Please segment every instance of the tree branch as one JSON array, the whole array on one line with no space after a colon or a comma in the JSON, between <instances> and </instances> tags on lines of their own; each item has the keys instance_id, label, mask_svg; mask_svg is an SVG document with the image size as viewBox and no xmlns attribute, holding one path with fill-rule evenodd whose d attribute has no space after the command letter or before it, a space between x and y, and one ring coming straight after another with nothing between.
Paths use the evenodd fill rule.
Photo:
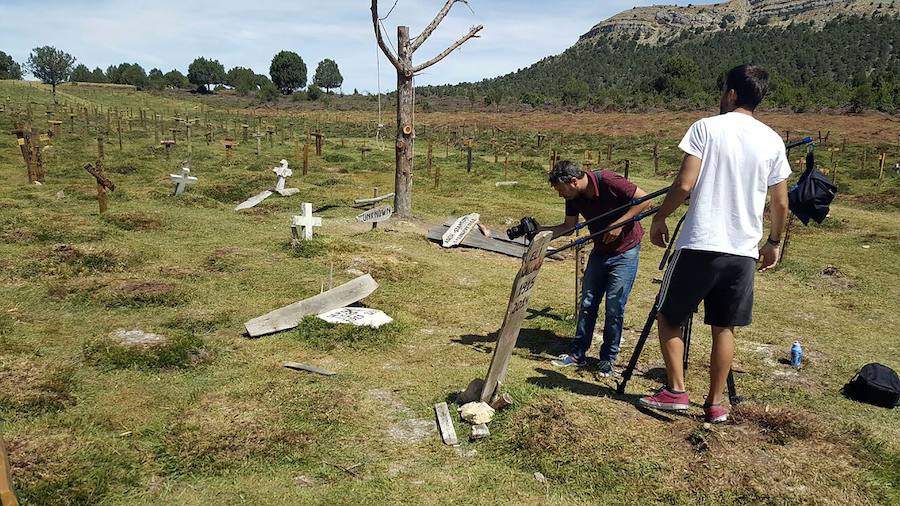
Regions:
<instances>
[{"instance_id":1,"label":"tree branch","mask_svg":"<svg viewBox=\"0 0 900 506\"><path fill-rule=\"evenodd\" d=\"M469 33L461 38L441 53L432 59L422 64L413 67L413 72L416 73L421 71L435 64L450 54L451 52L459 47L471 38L478 38L477 33L484 28L481 24L470 29Z\"/></svg>"},{"instance_id":2,"label":"tree branch","mask_svg":"<svg viewBox=\"0 0 900 506\"><path fill-rule=\"evenodd\" d=\"M383 52L397 70L402 71L402 66L397 57L392 52L385 43L381 32L378 13L377 0L372 0L371 5L371 10L374 29L378 45Z\"/></svg>"},{"instance_id":3,"label":"tree branch","mask_svg":"<svg viewBox=\"0 0 900 506\"><path fill-rule=\"evenodd\" d=\"M410 52L413 52L421 46L430 36L446 16L454 4L459 1L466 3L468 0L447 0L443 8L439 12L428 26L424 29L422 33L415 38L411 43L410 48Z\"/></svg>"}]
</instances>

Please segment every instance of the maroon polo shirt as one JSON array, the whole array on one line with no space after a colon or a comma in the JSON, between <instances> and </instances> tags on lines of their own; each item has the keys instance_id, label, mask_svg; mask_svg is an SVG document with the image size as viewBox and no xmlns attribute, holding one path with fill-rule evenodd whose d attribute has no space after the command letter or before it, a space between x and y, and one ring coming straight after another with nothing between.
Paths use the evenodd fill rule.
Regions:
<instances>
[{"instance_id":1,"label":"maroon polo shirt","mask_svg":"<svg viewBox=\"0 0 900 506\"><path fill-rule=\"evenodd\" d=\"M580 214L586 221L626 204L631 201L637 188L635 184L614 172L607 170L586 172L588 179L588 197L581 195L575 199L566 201L565 216L576 216ZM623 253L640 243L643 235L643 228L639 222L634 222L622 227L622 232L616 240L609 244L603 243L603 235L594 239L594 248L603 254L614 255ZM622 215L603 220L588 225L588 229L592 234L603 229Z\"/></svg>"}]
</instances>

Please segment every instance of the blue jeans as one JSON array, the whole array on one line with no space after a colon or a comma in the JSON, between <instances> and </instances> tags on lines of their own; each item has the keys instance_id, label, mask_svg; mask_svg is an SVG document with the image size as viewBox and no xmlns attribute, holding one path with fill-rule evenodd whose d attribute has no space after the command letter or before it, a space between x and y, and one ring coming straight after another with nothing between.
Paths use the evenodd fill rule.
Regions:
<instances>
[{"instance_id":1,"label":"blue jeans","mask_svg":"<svg viewBox=\"0 0 900 506\"><path fill-rule=\"evenodd\" d=\"M614 362L619 352L624 319L625 307L635 279L638 267L640 244L625 252L617 255L606 255L594 249L590 255L583 280L582 297L574 344L570 355L579 360L583 359L591 345L601 298L606 295L603 341L599 355L599 359Z\"/></svg>"}]
</instances>

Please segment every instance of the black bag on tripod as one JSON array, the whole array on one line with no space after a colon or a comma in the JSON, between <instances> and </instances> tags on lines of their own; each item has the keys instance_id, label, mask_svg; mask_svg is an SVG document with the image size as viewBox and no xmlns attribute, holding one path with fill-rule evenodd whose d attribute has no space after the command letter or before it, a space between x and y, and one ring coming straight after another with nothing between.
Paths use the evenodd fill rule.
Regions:
<instances>
[{"instance_id":1,"label":"black bag on tripod","mask_svg":"<svg viewBox=\"0 0 900 506\"><path fill-rule=\"evenodd\" d=\"M822 222L829 213L829 206L836 194L838 189L824 174L815 168L814 155L811 150L806 157L806 169L795 185L791 187L788 194L789 198L789 208L806 226L811 218L818 223Z\"/></svg>"},{"instance_id":2,"label":"black bag on tripod","mask_svg":"<svg viewBox=\"0 0 900 506\"><path fill-rule=\"evenodd\" d=\"M851 399L891 409L900 403L900 379L895 371L884 365L876 363L871 363L864 366L844 388L844 394Z\"/></svg>"}]
</instances>

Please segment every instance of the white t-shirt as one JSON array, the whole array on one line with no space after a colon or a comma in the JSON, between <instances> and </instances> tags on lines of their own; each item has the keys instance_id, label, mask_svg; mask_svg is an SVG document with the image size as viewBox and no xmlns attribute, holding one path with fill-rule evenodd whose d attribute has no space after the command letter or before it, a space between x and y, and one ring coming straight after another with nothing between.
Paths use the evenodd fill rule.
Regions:
<instances>
[{"instance_id":1,"label":"white t-shirt","mask_svg":"<svg viewBox=\"0 0 900 506\"><path fill-rule=\"evenodd\" d=\"M701 167L698 179L691 193L690 205L681 233L676 242L676 249L705 250L759 258L758 244L763 235L763 215L768 188L788 178L792 171L786 156L784 143L776 132L750 115L732 112L722 115L701 119L692 125L679 145L680 150L701 159Z\"/></svg>"}]
</instances>

